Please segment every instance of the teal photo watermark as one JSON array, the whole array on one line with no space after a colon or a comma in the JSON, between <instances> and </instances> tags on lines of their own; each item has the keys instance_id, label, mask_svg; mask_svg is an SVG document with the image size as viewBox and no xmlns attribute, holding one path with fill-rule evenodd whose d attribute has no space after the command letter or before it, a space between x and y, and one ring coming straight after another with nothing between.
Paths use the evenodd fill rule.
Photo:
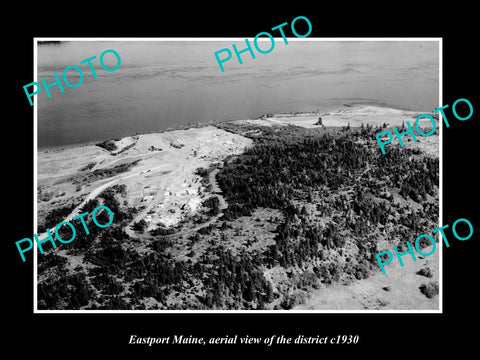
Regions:
<instances>
[{"instance_id":1,"label":"teal photo watermark","mask_svg":"<svg viewBox=\"0 0 480 360\"><path fill-rule=\"evenodd\" d=\"M23 86L24 91L31 106L33 106L32 97L40 93L43 87L47 94L48 98L52 97L50 90L51 87L58 86L62 94L64 92L64 88L56 71L54 74L55 81L47 85L45 78L41 78L42 85L37 82L32 82ZM114 72L121 66L121 59L119 54L115 50L109 49L102 52L99 59L100 65L106 72ZM75 65L70 65L65 68L62 74L63 82L69 87L74 88L78 87L83 83L84 77L82 69ZM117 58L117 63L114 68L109 68L105 65L104 58L107 53L113 54ZM94 79L98 79L97 74L92 64L92 60L96 59L96 55L81 61L80 64L83 64L87 63L92 75ZM71 83L67 78L67 73L73 71L78 72L79 80L75 83ZM30 93L28 88L32 86L36 88L35 92Z\"/></svg>"},{"instance_id":2,"label":"teal photo watermark","mask_svg":"<svg viewBox=\"0 0 480 360\"><path fill-rule=\"evenodd\" d=\"M435 133L437 125L434 117L428 114L422 114L416 118L414 125L418 135L425 137L430 136ZM473 114L473 105L468 99L460 98L454 102L451 109L454 116L459 120L464 121L470 119ZM375 135L383 155L386 155L385 146L394 140L394 135L391 131L387 130ZM407 131L399 132L398 128L394 125L393 129L401 147L406 146L401 138L410 134L413 141L417 141L417 138L410 122L406 120ZM433 110L432 113L440 113L447 128L451 126L444 111L444 110L450 106L448 104ZM424 118L428 118L432 124L432 129L426 133L419 128L419 121ZM457 111L457 105L460 103L464 103L468 105L469 113L465 116L460 116ZM387 137L383 137L385 134Z\"/></svg>"},{"instance_id":3,"label":"teal photo watermark","mask_svg":"<svg viewBox=\"0 0 480 360\"><path fill-rule=\"evenodd\" d=\"M275 44L274 37L268 32L260 32L255 37L253 41L253 45L257 52L261 54L267 54L273 51ZM304 16L299 16L294 18L290 26L292 33L298 38L304 38L310 35L312 31L312 25L309 19ZM224 48L215 52L214 54L221 71L225 72L223 64L232 58L232 51L228 48ZM253 60L256 58L255 53L248 39L245 39L246 48L239 50L236 44L232 44L232 47L239 64L244 64L240 54L248 52ZM295 24L298 20L302 20L308 25L308 31L304 34L298 34ZM285 22L270 29L272 30L279 30L285 44L288 45L288 41L282 28L289 24ZM258 44L258 40L261 36L268 37L270 41L268 49L266 47L262 49Z\"/></svg>"},{"instance_id":4,"label":"teal photo watermark","mask_svg":"<svg viewBox=\"0 0 480 360\"><path fill-rule=\"evenodd\" d=\"M66 220L56 225L54 233L57 241L64 244L68 244L75 240L77 232L74 225ZM102 205L95 208L92 212L92 219L95 225L100 228L106 228L112 224L114 216L112 211L106 206ZM23 262L27 261L23 254L33 249L34 242L29 238L24 238L15 243ZM33 235L38 248L41 254L44 254L43 244L49 241L55 250L57 246L49 227L46 230L46 238L39 239L38 234ZM86 235L91 234L84 219L89 213L85 212L72 218L73 221L79 219L84 229ZM98 217L97 212L102 210L102 209L108 213L109 221L104 224L99 223L97 217ZM69 239L62 238L60 234L60 230L62 226L70 227L72 235ZM27 246L23 247L23 243L27 243Z\"/></svg>"},{"instance_id":5,"label":"teal photo watermark","mask_svg":"<svg viewBox=\"0 0 480 360\"><path fill-rule=\"evenodd\" d=\"M414 248L419 255L425 257L432 255L435 251L437 246L434 237L429 234L422 234L416 238L413 249L411 242L406 241L407 251L399 252L397 245L393 248L394 252L388 251L384 251L377 254L375 256L383 274L386 274L384 266L392 262L395 254L401 267L405 265L401 258L409 253L414 261L418 260L414 252ZM474 232L472 223L467 218L460 218L454 222L451 228L453 234L458 240L463 241L470 239ZM444 231L444 230L450 226L448 224L432 231L432 234L440 233L447 248L451 246ZM459 223L466 223L468 226L469 234L463 237L459 235L456 228ZM432 243L432 248L428 253L422 252L426 248L421 249L421 240L425 238Z\"/></svg>"}]
</instances>

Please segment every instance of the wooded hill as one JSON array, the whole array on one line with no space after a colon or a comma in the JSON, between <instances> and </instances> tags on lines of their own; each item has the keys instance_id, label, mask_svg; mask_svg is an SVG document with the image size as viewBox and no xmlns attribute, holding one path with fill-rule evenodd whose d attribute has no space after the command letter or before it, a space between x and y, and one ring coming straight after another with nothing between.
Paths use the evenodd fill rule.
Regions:
<instances>
[{"instance_id":1,"label":"wooded hill","mask_svg":"<svg viewBox=\"0 0 480 360\"><path fill-rule=\"evenodd\" d=\"M228 205L218 221L190 234L188 228L159 230L135 239L124 233L123 228L132 218L136 210L125 206L123 200L125 188L108 189L98 197L98 203L106 203L115 214L114 223L107 229L70 244L72 254L82 255L84 264L75 271L67 271L64 258L53 253L39 257L39 273L41 279L38 290L39 308L48 309L280 309L288 309L302 301L310 289L336 282L348 283L379 270L375 258L380 240L395 246L438 227L439 160L405 148L392 148L382 156L373 136L379 129L368 126L357 129L306 129L293 126L279 127L262 127L244 124L225 123L218 126L251 138L255 141L242 155L227 158L217 174L217 179ZM218 215L216 196L204 202L205 216ZM266 225L273 229L269 241L252 231ZM186 254L173 249L176 243L186 244L192 250ZM148 251L138 252L140 241L148 241ZM275 215L260 217L256 213L262 208ZM244 240L234 237L243 231L248 234ZM274 269L285 276L270 276ZM175 238L175 231L184 233Z\"/></svg>"}]
</instances>

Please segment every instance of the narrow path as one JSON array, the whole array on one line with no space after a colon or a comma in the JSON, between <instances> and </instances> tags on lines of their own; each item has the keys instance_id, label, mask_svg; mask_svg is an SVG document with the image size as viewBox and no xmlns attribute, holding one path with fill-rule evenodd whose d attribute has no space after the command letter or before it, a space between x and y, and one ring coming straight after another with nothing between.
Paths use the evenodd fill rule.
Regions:
<instances>
[{"instance_id":1,"label":"narrow path","mask_svg":"<svg viewBox=\"0 0 480 360\"><path fill-rule=\"evenodd\" d=\"M150 156L157 155L153 152L148 152L150 153L131 155L125 156L113 159L107 163L97 162L94 167L90 170L92 172L98 169L106 168L110 165L114 164L116 162L122 161L126 159L136 158L140 158Z\"/></svg>"},{"instance_id":2,"label":"narrow path","mask_svg":"<svg viewBox=\"0 0 480 360\"><path fill-rule=\"evenodd\" d=\"M89 200L93 200L95 198L103 191L109 187L113 186L117 182L136 176L140 175L148 170L153 171L163 168L166 165L161 165L148 169L143 169L126 175L122 173L113 178L112 180L104 184L99 186L91 191L83 201L62 221L66 222L70 222L74 217L80 214L80 210ZM48 238L46 232L44 233L38 234L38 239L41 240Z\"/></svg>"},{"instance_id":3,"label":"narrow path","mask_svg":"<svg viewBox=\"0 0 480 360\"><path fill-rule=\"evenodd\" d=\"M219 171L219 169L214 169L209 175L209 183L211 184L212 188L212 192L216 195L219 200L219 208L222 210L228 207L228 205L225 200L222 194L222 191L218 184L216 177L216 176Z\"/></svg>"},{"instance_id":4,"label":"narrow path","mask_svg":"<svg viewBox=\"0 0 480 360\"><path fill-rule=\"evenodd\" d=\"M164 194L167 188L165 185L172 176L172 173L167 177L163 177L161 185L158 190L154 197L146 206L142 211L133 218L131 222L124 227L124 231L131 237L138 236L138 234L131 228L135 222L138 222L144 218L153 207L164 201Z\"/></svg>"},{"instance_id":5,"label":"narrow path","mask_svg":"<svg viewBox=\"0 0 480 360\"><path fill-rule=\"evenodd\" d=\"M165 238L179 237L177 236L189 235L196 232L200 229L214 223L222 216L223 216L223 212L219 212L219 214L213 216L203 223L199 224L192 228L187 229L182 231L167 235L161 236ZM224 198L221 194L221 189L218 185L216 179L216 175L219 170L215 168L209 175L209 182L212 186L212 192L219 200L219 209L222 210L226 209L228 206ZM131 229L131 225L133 225L133 222L137 222L144 218L148 211L153 205L154 200L152 200L147 208L145 209L132 220L124 229L128 235L132 236L148 238L144 233L137 233Z\"/></svg>"}]
</instances>

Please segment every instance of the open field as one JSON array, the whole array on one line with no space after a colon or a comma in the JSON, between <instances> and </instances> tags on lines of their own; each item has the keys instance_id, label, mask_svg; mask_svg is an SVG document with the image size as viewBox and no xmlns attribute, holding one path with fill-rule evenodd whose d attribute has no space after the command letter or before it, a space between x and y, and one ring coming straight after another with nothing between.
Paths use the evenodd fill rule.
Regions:
<instances>
[{"instance_id":1,"label":"open field","mask_svg":"<svg viewBox=\"0 0 480 360\"><path fill-rule=\"evenodd\" d=\"M336 284L313 291L311 295L305 303L295 307L296 310L354 310L358 309L373 310L429 310L438 309L438 297L428 298L419 291L420 285L439 280L439 249L434 254L426 258L419 258L414 262L411 256L403 256L404 266L402 268L396 259L386 266L386 274L379 272L365 279L355 281L349 285ZM432 279L416 273L425 268L431 269ZM425 248L425 253L429 253L432 246Z\"/></svg>"},{"instance_id":2,"label":"open field","mask_svg":"<svg viewBox=\"0 0 480 360\"><path fill-rule=\"evenodd\" d=\"M204 197L198 175L193 172L200 167L207 167L229 155L241 153L252 140L211 127L200 128L137 136L134 146L117 155L97 146L87 146L59 151L38 152L38 178L39 198L38 207L40 215L56 206L67 204L72 201L72 195L82 200L65 220L70 220L74 216L79 214L79 209L89 200L93 199L105 189L116 184L125 184L128 194L125 200L130 207L144 208L135 218L135 222L144 219L148 222L149 230L160 224L167 226L174 225L190 213L195 211ZM103 176L102 170L114 169L122 164L127 166L125 171L112 171ZM124 139L114 142L120 149L133 143ZM91 169L84 169L90 164Z\"/></svg>"},{"instance_id":3,"label":"open field","mask_svg":"<svg viewBox=\"0 0 480 360\"><path fill-rule=\"evenodd\" d=\"M293 125L309 129L316 129L320 127L318 123L320 117L323 126L327 128L337 128L349 126L353 128L370 125L374 127L386 125L387 129L393 133L392 127L395 126L400 129L404 126L407 131L406 122L409 121L413 129L417 117L426 113L433 115L427 111L423 113L416 111L403 110L379 106L354 104L346 106L338 110L325 113L319 112L291 113L269 114L256 119L240 120L232 122L239 124L249 124L268 127ZM407 147L414 149L419 149L430 156L438 157L439 149L437 136L422 137L417 135L417 141L414 142L407 138L411 135L404 137L405 142L408 142ZM418 123L423 132L427 133L433 128L429 119L421 118ZM435 135L439 135L439 126L438 117L435 113L436 128ZM396 138L386 149L390 146L399 146Z\"/></svg>"}]
</instances>

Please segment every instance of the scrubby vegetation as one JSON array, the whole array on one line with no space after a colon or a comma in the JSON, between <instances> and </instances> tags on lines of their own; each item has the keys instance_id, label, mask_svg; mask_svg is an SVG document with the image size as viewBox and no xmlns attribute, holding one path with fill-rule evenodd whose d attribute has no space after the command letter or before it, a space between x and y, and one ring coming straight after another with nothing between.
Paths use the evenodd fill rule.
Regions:
<instances>
[{"instance_id":1,"label":"scrubby vegetation","mask_svg":"<svg viewBox=\"0 0 480 360\"><path fill-rule=\"evenodd\" d=\"M86 281L85 272L63 276L59 278L45 281L38 284L38 309L61 309L65 308L70 309L77 309L82 306L86 306L94 296L94 292L91 286Z\"/></svg>"},{"instance_id":2,"label":"scrubby vegetation","mask_svg":"<svg viewBox=\"0 0 480 360\"><path fill-rule=\"evenodd\" d=\"M433 276L432 271L429 267L428 267L420 269L417 273L418 275L423 276L430 278Z\"/></svg>"},{"instance_id":3,"label":"scrubby vegetation","mask_svg":"<svg viewBox=\"0 0 480 360\"><path fill-rule=\"evenodd\" d=\"M206 278L203 283L206 290L204 296L199 299L207 308L229 308L234 309L240 306L246 308L263 308L265 303L273 301L273 290L271 285L264 277L259 267L261 264L261 257L257 255L240 254L237 258L224 248L220 246L212 250L211 254L203 257L202 262L207 264L198 263L195 269L199 275Z\"/></svg>"},{"instance_id":4,"label":"scrubby vegetation","mask_svg":"<svg viewBox=\"0 0 480 360\"><path fill-rule=\"evenodd\" d=\"M220 212L219 204L219 200L218 197L214 196L212 196L202 202L202 206L207 208L207 214L214 216L218 215Z\"/></svg>"},{"instance_id":5,"label":"scrubby vegetation","mask_svg":"<svg viewBox=\"0 0 480 360\"><path fill-rule=\"evenodd\" d=\"M432 298L437 295L438 295L439 291L439 288L438 283L434 282L431 282L427 284L422 284L419 288L422 294L423 294L428 298Z\"/></svg>"},{"instance_id":6,"label":"scrubby vegetation","mask_svg":"<svg viewBox=\"0 0 480 360\"><path fill-rule=\"evenodd\" d=\"M254 144L241 155L228 158L218 171L217 179L228 205L220 219L211 220L220 213L218 196L206 197L202 204L202 211L191 219L192 232L181 228L159 227L147 233L145 221L134 222L133 228L138 238L131 237L123 230L134 218L134 211L120 201L125 195L125 187L117 186L109 188L84 206L82 211L90 211L101 203L106 205L115 213L114 222L108 229L100 229L88 222L91 235L77 234L78 238L67 246L71 254L82 255L84 266L75 271L68 268L65 258L51 255L45 256L40 264L39 308L51 309L290 309L305 299L311 289L337 282L345 283L366 278L379 269L375 257L379 240L385 240L400 247L404 241L430 231L438 221L438 160L414 153L407 148L391 148L385 156L380 156L374 135L380 129L367 126L357 129L347 128L334 131L326 129L303 129L292 126L264 128L242 125L223 124L226 130L247 134L251 131ZM430 283L419 288L428 298L438 294L438 284ZM199 168L196 172L206 187L211 169ZM104 172L121 170L126 164L114 168L92 171L93 176L103 176ZM268 239L251 232L253 228L269 233ZM423 269L417 274L429 277L431 269Z\"/></svg>"},{"instance_id":7,"label":"scrubby vegetation","mask_svg":"<svg viewBox=\"0 0 480 360\"><path fill-rule=\"evenodd\" d=\"M428 196L433 197L438 190L438 160L425 157L412 158L412 153L407 149L396 148L384 156L380 156L368 141L377 130L368 126L358 131L341 136L337 134L327 134L320 136L303 136L301 140L286 136L282 130L263 130L268 134L256 140L256 146L249 149L243 155L225 163L218 175L218 181L230 206L224 211L226 220L232 220L242 216L250 216L255 209L262 207L281 210L286 219L277 227L275 242L265 254L264 263L270 266L295 267L304 268L306 264L315 264L316 274L325 282L338 281L341 274L353 276L358 279L367 277L370 271L378 269L374 255L377 251L377 239L380 234L388 239L404 239L416 234L425 232L437 221L438 211L434 201L428 201ZM416 210L412 207L402 207L399 202L393 203L390 191L398 193L406 201L412 200L422 205L424 210ZM307 214L306 208L300 203L315 204L315 215L330 220L322 225ZM348 242L359 250L355 260L348 256L343 249ZM342 266L337 255L348 258L349 262Z\"/></svg>"},{"instance_id":8,"label":"scrubby vegetation","mask_svg":"<svg viewBox=\"0 0 480 360\"><path fill-rule=\"evenodd\" d=\"M132 229L135 231L142 233L146 227L147 225L147 224L144 219L139 220L141 221L135 222L133 224Z\"/></svg>"},{"instance_id":9,"label":"scrubby vegetation","mask_svg":"<svg viewBox=\"0 0 480 360\"><path fill-rule=\"evenodd\" d=\"M55 229L56 225L65 219L75 208L76 204L73 203L68 205L61 207L56 208L50 211L45 217L43 225L38 225L38 234L45 232L47 228L50 229Z\"/></svg>"},{"instance_id":10,"label":"scrubby vegetation","mask_svg":"<svg viewBox=\"0 0 480 360\"><path fill-rule=\"evenodd\" d=\"M127 171L141 160L137 160L130 163L127 163L115 166L111 168L107 168L97 169L92 172L88 175L87 174L87 178L91 180L95 179L99 179L107 177L111 177L117 174L122 173Z\"/></svg>"},{"instance_id":11,"label":"scrubby vegetation","mask_svg":"<svg viewBox=\"0 0 480 360\"><path fill-rule=\"evenodd\" d=\"M106 140L102 142L96 144L96 146L98 146L106 150L111 152L117 150L117 147L114 141L110 140Z\"/></svg>"},{"instance_id":12,"label":"scrubby vegetation","mask_svg":"<svg viewBox=\"0 0 480 360\"><path fill-rule=\"evenodd\" d=\"M96 164L95 162L91 162L89 163L83 167L79 169L81 170L79 171L84 171L91 170Z\"/></svg>"},{"instance_id":13,"label":"scrubby vegetation","mask_svg":"<svg viewBox=\"0 0 480 360\"><path fill-rule=\"evenodd\" d=\"M59 256L56 254L51 252L38 257L37 268L38 272L42 272L47 271L50 269L54 269L58 271L64 271L67 260L66 258Z\"/></svg>"}]
</instances>

